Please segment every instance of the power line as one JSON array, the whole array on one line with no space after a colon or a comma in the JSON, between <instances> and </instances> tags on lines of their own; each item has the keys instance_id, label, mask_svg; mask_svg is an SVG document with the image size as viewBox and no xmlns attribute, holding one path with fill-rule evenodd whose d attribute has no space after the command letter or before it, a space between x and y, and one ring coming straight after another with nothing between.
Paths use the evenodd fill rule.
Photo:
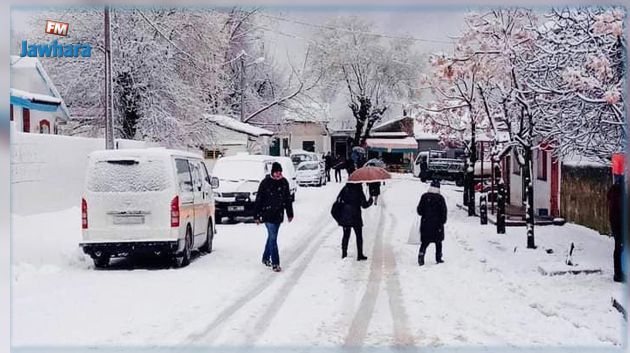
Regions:
<instances>
[{"instance_id":1,"label":"power line","mask_svg":"<svg viewBox=\"0 0 630 353\"><path fill-rule=\"evenodd\" d=\"M393 39L400 39L416 41L437 43L452 44L454 41L449 41L430 39L420 38L408 36L398 36L380 33L359 31L346 28L331 26L323 25L319 25L311 23L279 17L269 15L261 13L257 15L264 17L281 21L288 22L301 25L315 28L332 30L343 31L351 33L357 33L372 36Z\"/></svg>"}]
</instances>

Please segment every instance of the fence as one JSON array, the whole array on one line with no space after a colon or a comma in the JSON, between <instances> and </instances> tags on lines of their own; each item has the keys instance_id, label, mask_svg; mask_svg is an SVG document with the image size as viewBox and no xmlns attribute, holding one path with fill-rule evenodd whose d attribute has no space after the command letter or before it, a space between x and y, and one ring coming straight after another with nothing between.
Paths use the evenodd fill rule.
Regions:
<instances>
[{"instance_id":1,"label":"fence","mask_svg":"<svg viewBox=\"0 0 630 353\"><path fill-rule=\"evenodd\" d=\"M608 217L608 210L607 193L612 181L612 177L610 167L606 166L598 166L592 165L576 166L563 164L561 172L562 177L561 186L561 214L567 221L583 225L596 230L604 234L610 234L610 227Z\"/></svg>"}]
</instances>

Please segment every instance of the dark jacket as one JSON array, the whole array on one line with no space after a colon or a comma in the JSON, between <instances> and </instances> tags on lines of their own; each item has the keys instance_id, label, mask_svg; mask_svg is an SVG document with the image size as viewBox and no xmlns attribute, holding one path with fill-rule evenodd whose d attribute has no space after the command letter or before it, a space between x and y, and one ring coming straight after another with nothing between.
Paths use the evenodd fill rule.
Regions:
<instances>
[{"instance_id":1,"label":"dark jacket","mask_svg":"<svg viewBox=\"0 0 630 353\"><path fill-rule=\"evenodd\" d=\"M328 170L332 168L333 163L332 156L328 155L327 154L324 158L325 164L325 169Z\"/></svg>"},{"instance_id":2,"label":"dark jacket","mask_svg":"<svg viewBox=\"0 0 630 353\"><path fill-rule=\"evenodd\" d=\"M256 219L260 219L266 223L274 223L278 224L283 222L285 209L289 218L293 217L292 200L288 181L284 178L277 180L268 175L260 184L257 192L257 196L255 204L255 215Z\"/></svg>"},{"instance_id":3,"label":"dark jacket","mask_svg":"<svg viewBox=\"0 0 630 353\"><path fill-rule=\"evenodd\" d=\"M379 196L380 194L380 192L381 182L376 182L372 183L368 183L369 192L370 196Z\"/></svg>"},{"instance_id":4,"label":"dark jacket","mask_svg":"<svg viewBox=\"0 0 630 353\"><path fill-rule=\"evenodd\" d=\"M620 184L613 184L607 194L609 213L609 218L612 234L617 238L621 239L622 231L622 185Z\"/></svg>"},{"instance_id":5,"label":"dark jacket","mask_svg":"<svg viewBox=\"0 0 630 353\"><path fill-rule=\"evenodd\" d=\"M444 241L444 225L447 219L447 209L445 201L441 194L433 192L428 192L423 194L417 207L417 212L421 219L420 231L421 237L421 242L429 242Z\"/></svg>"},{"instance_id":6,"label":"dark jacket","mask_svg":"<svg viewBox=\"0 0 630 353\"><path fill-rule=\"evenodd\" d=\"M339 194L338 199L342 203L339 212L339 218L338 222L340 226L346 227L353 226L363 226L361 212L361 208L369 208L372 204L372 199L367 200L360 184L346 184Z\"/></svg>"}]
</instances>

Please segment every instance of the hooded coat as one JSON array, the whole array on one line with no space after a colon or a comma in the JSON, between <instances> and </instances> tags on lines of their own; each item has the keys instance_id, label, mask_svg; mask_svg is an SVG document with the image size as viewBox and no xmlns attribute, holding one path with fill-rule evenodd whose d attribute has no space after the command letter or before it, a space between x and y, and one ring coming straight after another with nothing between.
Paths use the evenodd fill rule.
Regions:
<instances>
[{"instance_id":1,"label":"hooded coat","mask_svg":"<svg viewBox=\"0 0 630 353\"><path fill-rule=\"evenodd\" d=\"M420 230L421 238L421 242L435 242L444 240L444 225L447 219L447 207L443 196L436 190L431 190L437 188L430 188L427 193L423 194L417 207L417 212L421 219Z\"/></svg>"},{"instance_id":2,"label":"hooded coat","mask_svg":"<svg viewBox=\"0 0 630 353\"><path fill-rule=\"evenodd\" d=\"M372 204L372 199L367 200L362 188L361 184L346 184L339 194L337 199L340 201L340 205L337 222L340 226L345 227L363 226L361 211L361 208L369 208Z\"/></svg>"}]
</instances>

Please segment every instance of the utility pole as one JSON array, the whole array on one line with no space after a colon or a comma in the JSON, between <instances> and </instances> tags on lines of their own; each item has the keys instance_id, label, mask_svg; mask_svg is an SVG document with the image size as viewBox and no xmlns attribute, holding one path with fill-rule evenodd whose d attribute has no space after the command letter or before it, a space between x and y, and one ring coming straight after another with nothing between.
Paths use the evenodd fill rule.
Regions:
<instances>
[{"instance_id":1,"label":"utility pole","mask_svg":"<svg viewBox=\"0 0 630 353\"><path fill-rule=\"evenodd\" d=\"M240 58L241 69L240 72L240 121L242 122L244 119L244 93L245 75L244 52L242 52Z\"/></svg>"},{"instance_id":2,"label":"utility pole","mask_svg":"<svg viewBox=\"0 0 630 353\"><path fill-rule=\"evenodd\" d=\"M114 137L113 120L112 112L113 108L111 64L111 48L110 33L111 29L110 22L110 7L106 4L104 11L104 27L105 73L105 129L105 137L106 149L115 149Z\"/></svg>"}]
</instances>

